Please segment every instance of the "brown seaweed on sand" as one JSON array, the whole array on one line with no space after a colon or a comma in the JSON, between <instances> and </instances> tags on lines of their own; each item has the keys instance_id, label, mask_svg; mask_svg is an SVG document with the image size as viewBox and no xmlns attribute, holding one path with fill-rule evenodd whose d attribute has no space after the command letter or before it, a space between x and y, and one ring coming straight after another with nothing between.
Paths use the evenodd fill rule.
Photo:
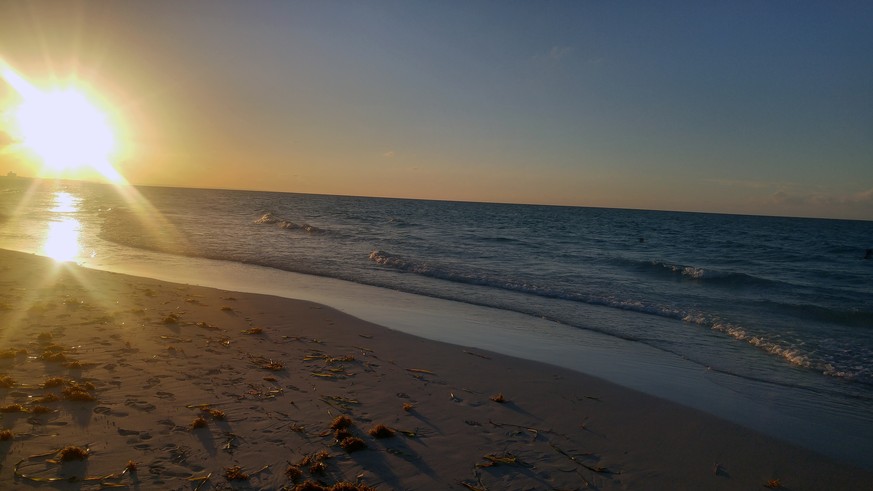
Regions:
<instances>
[{"instance_id":1,"label":"brown seaweed on sand","mask_svg":"<svg viewBox=\"0 0 873 491\"><path fill-rule=\"evenodd\" d=\"M227 480L248 480L250 476L241 470L243 469L239 466L233 466L231 467L225 468L225 472L224 475Z\"/></svg>"},{"instance_id":2,"label":"brown seaweed on sand","mask_svg":"<svg viewBox=\"0 0 873 491\"><path fill-rule=\"evenodd\" d=\"M334 430L343 429L347 428L352 425L351 419L346 416L338 416L330 423L330 428Z\"/></svg>"},{"instance_id":3,"label":"brown seaweed on sand","mask_svg":"<svg viewBox=\"0 0 873 491\"><path fill-rule=\"evenodd\" d=\"M525 467L533 467L533 466L522 461L516 456L510 453L505 453L501 455L491 454L484 455L483 458L488 462L484 463L476 464L476 468L493 467L501 464L506 465L517 465Z\"/></svg>"},{"instance_id":4,"label":"brown seaweed on sand","mask_svg":"<svg viewBox=\"0 0 873 491\"><path fill-rule=\"evenodd\" d=\"M368 430L368 434L373 437L378 439L387 438L392 438L395 434L394 430L382 424L380 424Z\"/></svg>"},{"instance_id":5,"label":"brown seaweed on sand","mask_svg":"<svg viewBox=\"0 0 873 491\"><path fill-rule=\"evenodd\" d=\"M361 450L365 449L367 447L363 440L357 437L349 436L340 441L340 445L346 452L350 453Z\"/></svg>"},{"instance_id":6,"label":"brown seaweed on sand","mask_svg":"<svg viewBox=\"0 0 873 491\"><path fill-rule=\"evenodd\" d=\"M293 481L295 481L301 477L302 477L303 471L298 467L300 466L294 465L289 463L286 468L285 473L286 477L287 477Z\"/></svg>"},{"instance_id":7,"label":"brown seaweed on sand","mask_svg":"<svg viewBox=\"0 0 873 491\"><path fill-rule=\"evenodd\" d=\"M96 397L90 392L97 388L90 382L85 382L81 383L69 380L65 381L66 387L60 392L65 400L76 401L95 401ZM49 379L53 384L57 382L53 379Z\"/></svg>"},{"instance_id":8,"label":"brown seaweed on sand","mask_svg":"<svg viewBox=\"0 0 873 491\"><path fill-rule=\"evenodd\" d=\"M79 447L75 446L67 446L58 451L57 456L57 460L63 462L77 460L81 461L89 457L91 451L86 448Z\"/></svg>"},{"instance_id":9,"label":"brown seaweed on sand","mask_svg":"<svg viewBox=\"0 0 873 491\"><path fill-rule=\"evenodd\" d=\"M498 393L493 395L490 397L490 400L497 403L502 403L500 404L507 402L507 401L502 393Z\"/></svg>"}]
</instances>

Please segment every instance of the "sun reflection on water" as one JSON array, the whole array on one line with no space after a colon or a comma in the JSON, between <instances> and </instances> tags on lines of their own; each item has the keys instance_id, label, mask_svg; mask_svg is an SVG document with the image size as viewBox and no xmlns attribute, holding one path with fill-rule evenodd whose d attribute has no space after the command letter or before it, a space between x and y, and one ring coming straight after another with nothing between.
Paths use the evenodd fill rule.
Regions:
<instances>
[{"instance_id":1,"label":"sun reflection on water","mask_svg":"<svg viewBox=\"0 0 873 491\"><path fill-rule=\"evenodd\" d=\"M66 216L49 222L45 241L42 248L43 254L58 261L72 261L78 256L81 250L79 240L81 225L78 219ZM54 194L54 206L49 211L65 215L79 212L80 198L67 192L59 191Z\"/></svg>"},{"instance_id":2,"label":"sun reflection on water","mask_svg":"<svg viewBox=\"0 0 873 491\"><path fill-rule=\"evenodd\" d=\"M48 211L59 213L75 213L79 211L79 203L81 199L74 195L64 191L59 191L54 193L54 207Z\"/></svg>"},{"instance_id":3,"label":"sun reflection on water","mask_svg":"<svg viewBox=\"0 0 873 491\"><path fill-rule=\"evenodd\" d=\"M74 259L78 256L80 251L79 238L80 224L78 220L71 218L65 218L59 221L49 222L47 237L43 247L43 251L45 255L59 261L70 261Z\"/></svg>"}]
</instances>

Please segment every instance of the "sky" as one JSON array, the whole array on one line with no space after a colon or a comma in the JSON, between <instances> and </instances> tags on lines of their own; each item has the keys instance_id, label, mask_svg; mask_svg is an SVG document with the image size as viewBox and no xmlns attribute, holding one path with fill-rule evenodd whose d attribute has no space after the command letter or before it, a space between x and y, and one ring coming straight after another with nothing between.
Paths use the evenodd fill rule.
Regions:
<instances>
[{"instance_id":1,"label":"sky","mask_svg":"<svg viewBox=\"0 0 873 491\"><path fill-rule=\"evenodd\" d=\"M8 0L0 3L0 60L41 90L74 82L107 114L117 141L112 166L132 184L416 198L865 219L873 218L873 1L710 1L620 2L568 1L299 1L69 2ZM38 158L21 151L11 114L21 95L9 84L0 85L0 171L46 176Z\"/></svg>"}]
</instances>

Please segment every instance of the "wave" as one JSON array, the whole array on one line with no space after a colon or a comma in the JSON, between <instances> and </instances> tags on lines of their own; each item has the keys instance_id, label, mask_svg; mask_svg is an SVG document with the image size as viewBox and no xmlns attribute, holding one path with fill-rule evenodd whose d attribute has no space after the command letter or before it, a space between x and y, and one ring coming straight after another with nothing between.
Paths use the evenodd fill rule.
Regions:
<instances>
[{"instance_id":1,"label":"wave","mask_svg":"<svg viewBox=\"0 0 873 491\"><path fill-rule=\"evenodd\" d=\"M278 226L278 228L286 230L298 230L313 234L325 233L325 230L306 223L301 224L297 224L291 221L276 217L271 213L269 212L264 214L253 222L256 224L274 224Z\"/></svg>"},{"instance_id":2,"label":"wave","mask_svg":"<svg viewBox=\"0 0 873 491\"><path fill-rule=\"evenodd\" d=\"M769 354L785 360L792 365L817 371L825 375L846 380L855 380L873 386L873 380L870 380L871 371L862 364L850 368L845 366L841 367L835 366L835 361L817 357L796 347L792 347L790 343L785 343L764 335L755 335L748 333L746 329L740 326L728 323L716 322L711 324L711 329L728 335L736 340L744 342Z\"/></svg>"},{"instance_id":3,"label":"wave","mask_svg":"<svg viewBox=\"0 0 873 491\"><path fill-rule=\"evenodd\" d=\"M646 300L624 299L610 296L582 293L553 288L518 280L500 277L466 267L461 269L429 262L413 260L381 250L373 250L369 256L369 260L377 264L400 271L453 282L485 286L548 298L573 301L660 316L699 324L704 323L684 309L661 305ZM810 304L800 305L788 304L762 300L758 305L767 310L779 310L797 316L829 321L843 325L866 327L873 326L873 312L861 310L840 310ZM678 266L669 266L677 271L680 275L700 278L713 277L718 278L718 274L697 268ZM748 277L741 273L729 273L729 277ZM665 263L654 263L660 268L669 268ZM715 321L706 321L710 327ZM769 280L755 280L754 281L768 282Z\"/></svg>"},{"instance_id":4,"label":"wave","mask_svg":"<svg viewBox=\"0 0 873 491\"><path fill-rule=\"evenodd\" d=\"M662 277L715 285L729 286L734 288L749 287L771 286L783 283L741 272L725 271L691 265L686 265L657 260L643 261L620 258L613 261L629 269L633 272L647 273Z\"/></svg>"},{"instance_id":5,"label":"wave","mask_svg":"<svg viewBox=\"0 0 873 491\"><path fill-rule=\"evenodd\" d=\"M399 271L457 283L489 287L512 292L527 294L550 299L562 300L612 308L679 320L684 320L689 314L682 309L656 304L646 300L622 298L611 295L600 295L570 291L538 285L533 283L496 276L466 267L462 270L443 265L413 260L381 250L373 250L369 256L369 260L381 266L388 267Z\"/></svg>"},{"instance_id":6,"label":"wave","mask_svg":"<svg viewBox=\"0 0 873 491\"><path fill-rule=\"evenodd\" d=\"M830 308L812 304L798 304L780 303L769 300L762 300L757 303L767 309L774 311L781 311L798 318L803 319L865 329L873 329L873 311L858 308L844 309ZM862 299L858 299L859 304Z\"/></svg>"},{"instance_id":7,"label":"wave","mask_svg":"<svg viewBox=\"0 0 873 491\"><path fill-rule=\"evenodd\" d=\"M748 333L746 329L741 326L719 321L714 321L701 320L693 316L688 316L684 321L710 327L714 331L723 333L739 341L745 342L764 351L781 358L793 365L805 368L816 368L814 363L810 358L808 354L804 353L797 349L788 347L759 335L752 335ZM824 371L825 367L819 367Z\"/></svg>"},{"instance_id":8,"label":"wave","mask_svg":"<svg viewBox=\"0 0 873 491\"><path fill-rule=\"evenodd\" d=\"M500 236L489 236L487 237L477 237L477 240L484 242L488 242L500 244L525 244L522 240L515 238L506 237Z\"/></svg>"},{"instance_id":9,"label":"wave","mask_svg":"<svg viewBox=\"0 0 873 491\"><path fill-rule=\"evenodd\" d=\"M390 225L399 228L418 227L419 224L411 222L395 217L390 217L387 221Z\"/></svg>"},{"instance_id":10,"label":"wave","mask_svg":"<svg viewBox=\"0 0 873 491\"><path fill-rule=\"evenodd\" d=\"M865 382L868 377L864 369L840 368L828 360L820 358L792 342L780 340L763 334L753 334L742 326L723 321L716 316L699 311L658 304L646 300L570 292L519 281L515 281L465 269L461 271L447 266L413 260L381 250L373 250L369 256L369 260L379 265L400 271L452 282L483 286L546 298L577 302L677 320L719 332L786 361L792 365L817 371L828 376ZM844 318L848 315L858 315L858 322L867 321L869 313L864 312L856 313L828 311L825 307L804 306L809 309L817 311L820 317ZM523 309L503 306L510 310L541 316ZM679 274L706 275L698 271L687 271L683 269ZM624 339L641 341L643 339L618 335ZM618 334L609 330L597 330L613 336Z\"/></svg>"}]
</instances>

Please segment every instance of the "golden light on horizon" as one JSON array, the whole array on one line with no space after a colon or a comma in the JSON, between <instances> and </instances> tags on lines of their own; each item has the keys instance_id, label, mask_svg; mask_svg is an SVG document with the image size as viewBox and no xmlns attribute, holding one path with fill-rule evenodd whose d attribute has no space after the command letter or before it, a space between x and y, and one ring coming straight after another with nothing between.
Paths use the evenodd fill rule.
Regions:
<instances>
[{"instance_id":1,"label":"golden light on horizon","mask_svg":"<svg viewBox=\"0 0 873 491\"><path fill-rule=\"evenodd\" d=\"M126 183L124 179L111 164L113 154L118 150L115 132L105 111L101 110L88 96L84 88L73 85L53 87L49 90L41 91L5 64L0 63L0 76L20 95L20 102L11 112L13 126L11 130L20 147L32 153L41 161L44 174L55 176L68 175L76 178L78 171L93 169L111 183Z\"/></svg>"}]
</instances>

